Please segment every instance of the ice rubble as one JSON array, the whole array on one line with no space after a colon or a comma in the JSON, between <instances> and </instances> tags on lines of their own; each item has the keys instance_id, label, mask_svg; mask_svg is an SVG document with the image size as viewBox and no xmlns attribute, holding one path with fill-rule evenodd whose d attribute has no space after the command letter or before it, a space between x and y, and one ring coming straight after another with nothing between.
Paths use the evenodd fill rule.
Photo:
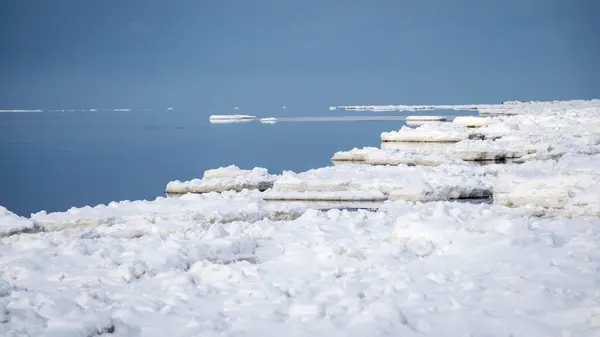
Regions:
<instances>
[{"instance_id":1,"label":"ice rubble","mask_svg":"<svg viewBox=\"0 0 600 337\"><path fill-rule=\"evenodd\" d=\"M508 103L502 108L519 114L496 116L493 123L478 121L445 123L456 131L480 123L476 132L502 134L497 140L461 140L452 144L392 143L397 153L444 155L453 162L432 166L385 166L347 165L270 176L265 169L243 170L233 166L205 172L202 182L170 184L180 193L192 191L196 185L218 187L221 193L189 194L149 201L120 202L53 213L39 212L26 219L0 209L0 335L63 336L215 336L219 335L372 336L386 335L431 336L489 335L494 336L596 336L600 327L600 295L597 284L600 249L600 101ZM476 166L455 162L457 153L448 148L493 152L497 146L528 153L521 157L523 164ZM302 203L272 202L264 199L301 200L316 196L322 200L352 198L358 204L370 199L406 199L383 202L376 212L307 209ZM434 201L492 194L494 205ZM343 155L368 157L373 154L392 153L391 149L364 149ZM258 188L258 181L271 181L272 187L263 192L244 188Z\"/></svg>"},{"instance_id":2,"label":"ice rubble","mask_svg":"<svg viewBox=\"0 0 600 337\"><path fill-rule=\"evenodd\" d=\"M199 193L220 192L231 190L238 191L245 189L255 189L263 191L271 187L276 176L269 174L267 170L263 168L255 168L251 170L244 170L234 165L217 169L207 170L204 174L203 179L195 179L183 182L177 181L172 181L167 184L165 192L171 194Z\"/></svg>"},{"instance_id":3,"label":"ice rubble","mask_svg":"<svg viewBox=\"0 0 600 337\"><path fill-rule=\"evenodd\" d=\"M486 139L493 140L513 133L518 130L518 125L514 123L498 122L485 124L475 130L462 120L457 122L447 123L429 123L423 124L416 128L404 126L398 131L385 132L381 133L381 142L427 142L450 143L471 139Z\"/></svg>"},{"instance_id":4,"label":"ice rubble","mask_svg":"<svg viewBox=\"0 0 600 337\"><path fill-rule=\"evenodd\" d=\"M404 195L408 199L415 201L421 201L444 200L468 198L479 198L491 195L491 179L497 172L497 167L493 166L474 168L465 166L447 165L435 167L417 166L372 166L348 165L319 168L300 173L285 172L274 181L273 188L265 192L265 197L271 199L284 198L286 194L294 193L293 200L324 200L335 192L333 200L365 201L370 200L378 200L386 198L397 199Z\"/></svg>"},{"instance_id":5,"label":"ice rubble","mask_svg":"<svg viewBox=\"0 0 600 337\"><path fill-rule=\"evenodd\" d=\"M529 217L520 211L495 205L479 205L437 202L424 204L399 201L387 203L379 212L307 211L301 217L286 221L260 220L252 223L241 221L217 225L189 219L172 225L174 230L130 238L117 232L127 230L130 219L120 227L105 223L93 229L80 229L6 237L0 246L0 335L63 336L214 336L226 334L252 336L263 336L268 333L280 336L377 336L386 334L414 336L509 335L544 336L560 331L563 335L593 336L600 324L600 296L597 285L597 263L600 259L600 218ZM151 217L154 211L149 209L137 215Z\"/></svg>"},{"instance_id":6,"label":"ice rubble","mask_svg":"<svg viewBox=\"0 0 600 337\"><path fill-rule=\"evenodd\" d=\"M541 105L560 104L563 102L530 102L508 101L501 104L482 104L460 105L374 105L352 106L340 106L338 107L345 110L364 111L417 111L440 110L478 111L481 114L512 115L519 114L521 109L531 107L537 108ZM578 106L589 103L586 101L572 101L568 103L576 106ZM592 104L596 103L593 99Z\"/></svg>"},{"instance_id":7,"label":"ice rubble","mask_svg":"<svg viewBox=\"0 0 600 337\"><path fill-rule=\"evenodd\" d=\"M503 161L509 159L518 158L538 152L548 152L548 146L532 144L523 141L499 140L495 141L485 140L465 140L442 147L400 148L393 148L381 149L370 147L336 152L331 159L335 162L343 161L360 162L372 165L412 165L435 166L447 164L465 164L465 161Z\"/></svg>"},{"instance_id":8,"label":"ice rubble","mask_svg":"<svg viewBox=\"0 0 600 337\"><path fill-rule=\"evenodd\" d=\"M356 148L349 151L340 151L335 153L331 159L334 162L348 162L363 163L373 165L403 165L436 166L446 164L459 164L463 161L443 154L443 151L433 151L413 149L410 151L388 150L384 150L372 147Z\"/></svg>"},{"instance_id":9,"label":"ice rubble","mask_svg":"<svg viewBox=\"0 0 600 337\"><path fill-rule=\"evenodd\" d=\"M345 167L341 166L325 167L298 173L287 171L280 175L268 175L265 169L241 170L236 167L226 169L228 176L217 175L207 172L203 179L196 179L189 182L172 182L167 185L167 193L198 193L221 192L229 190L238 191L245 189L259 189L264 192L260 196L266 200L342 201L382 201L394 196L398 197L410 191L410 199L415 201L446 200L461 198L477 198L491 196L491 177L495 176L501 167L493 165L476 169L467 166L455 165L445 165L437 167L415 166L386 166L370 167L352 165ZM250 178L252 172L262 172L258 179ZM266 186L267 180L269 188L261 189Z\"/></svg>"},{"instance_id":10,"label":"ice rubble","mask_svg":"<svg viewBox=\"0 0 600 337\"><path fill-rule=\"evenodd\" d=\"M100 205L93 207L73 208L65 212L48 213L44 211L32 214L31 218L46 231L57 231L72 228L93 228L101 226L106 226L122 232L126 230L135 235L185 229L187 225L193 225L197 223L223 223L235 221L253 222L266 218L276 220L297 218L306 208L296 204L290 204L278 207L274 207L263 200L257 192L247 191L237 193L231 192L200 194L187 194L177 198L168 198L160 197L152 201L129 201L113 202L107 205Z\"/></svg>"},{"instance_id":11,"label":"ice rubble","mask_svg":"<svg viewBox=\"0 0 600 337\"><path fill-rule=\"evenodd\" d=\"M494 202L512 207L533 205L551 208L565 209L569 214L579 214L600 215L600 192L598 188L600 183L600 154L583 156L574 154L563 155L559 160L552 160L529 162L516 167L509 171L499 174L494 183L493 192Z\"/></svg>"},{"instance_id":12,"label":"ice rubble","mask_svg":"<svg viewBox=\"0 0 600 337\"><path fill-rule=\"evenodd\" d=\"M457 142L463 140L468 139L471 131L465 127L463 130L448 123L441 123L437 124L424 124L415 129L405 126L403 126L399 131L381 132L381 141L386 142Z\"/></svg>"},{"instance_id":13,"label":"ice rubble","mask_svg":"<svg viewBox=\"0 0 600 337\"><path fill-rule=\"evenodd\" d=\"M4 207L0 206L0 237L3 237L21 233L30 233L39 231L41 229L39 225L33 221L16 215Z\"/></svg>"},{"instance_id":14,"label":"ice rubble","mask_svg":"<svg viewBox=\"0 0 600 337\"><path fill-rule=\"evenodd\" d=\"M458 116L453 119L452 123L465 126L474 128L477 127L481 127L490 124L496 123L497 119L493 118L473 116Z\"/></svg>"}]
</instances>

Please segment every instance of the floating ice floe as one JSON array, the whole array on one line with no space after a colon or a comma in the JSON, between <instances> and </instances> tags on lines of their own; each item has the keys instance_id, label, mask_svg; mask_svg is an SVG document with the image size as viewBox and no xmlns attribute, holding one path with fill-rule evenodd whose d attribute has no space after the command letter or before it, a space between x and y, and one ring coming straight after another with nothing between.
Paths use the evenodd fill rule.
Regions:
<instances>
[{"instance_id":1,"label":"floating ice floe","mask_svg":"<svg viewBox=\"0 0 600 337\"><path fill-rule=\"evenodd\" d=\"M268 117L266 118L261 118L260 121L261 123L268 124L273 124L277 123L278 119L274 117Z\"/></svg>"},{"instance_id":2,"label":"floating ice floe","mask_svg":"<svg viewBox=\"0 0 600 337\"><path fill-rule=\"evenodd\" d=\"M267 170L263 168L255 168L251 170L244 170L232 164L231 166L208 170L204 174L203 179L195 179L183 182L179 181L172 181L167 184L165 192L172 194L199 193L220 192L233 190L234 191L240 191L244 189L256 189L262 191L272 187L275 176L269 174Z\"/></svg>"},{"instance_id":3,"label":"floating ice floe","mask_svg":"<svg viewBox=\"0 0 600 337\"><path fill-rule=\"evenodd\" d=\"M21 218L21 226L29 226L21 228L33 228L37 226L45 231L58 231L68 229L88 229L105 226L105 233L113 232L117 235L127 235L132 237L165 233L188 229L198 223L225 223L235 221L253 222L268 218L274 220L292 219L301 215L307 208L299 204L271 204L264 201L257 191L245 191L241 193L231 192L200 194L188 194L173 198L158 197L155 201L124 201L91 207L73 208L65 212L48 213L44 211L32 214L31 218L35 223L28 219ZM13 221L13 225L18 225L19 221Z\"/></svg>"},{"instance_id":4,"label":"floating ice floe","mask_svg":"<svg viewBox=\"0 0 600 337\"><path fill-rule=\"evenodd\" d=\"M235 114L233 115L211 115L208 119L212 121L227 120L249 120L256 119L256 116L249 115Z\"/></svg>"}]
</instances>

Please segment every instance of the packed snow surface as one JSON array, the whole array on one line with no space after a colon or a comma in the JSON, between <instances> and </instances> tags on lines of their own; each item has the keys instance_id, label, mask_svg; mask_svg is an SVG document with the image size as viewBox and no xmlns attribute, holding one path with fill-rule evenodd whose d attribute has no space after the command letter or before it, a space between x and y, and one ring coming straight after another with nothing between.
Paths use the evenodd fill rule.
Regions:
<instances>
[{"instance_id":1,"label":"packed snow surface","mask_svg":"<svg viewBox=\"0 0 600 337\"><path fill-rule=\"evenodd\" d=\"M449 144L397 142L385 149L363 148L342 153L346 158L387 156L444 159L436 166L416 165L374 166L353 164L272 175L262 168L247 170L232 166L206 171L202 179L169 183L168 188L179 196L148 201L125 201L52 213L42 211L25 218L0 207L0 336L444 336L599 336L600 328L600 101L572 101L564 102L507 102L498 106L470 106L512 112L481 120L459 121L421 128L421 132L468 135ZM522 165L465 165L459 155L500 150L518 153ZM378 211L315 210L337 202L372 207ZM446 200L482 197L493 195L493 203L465 203Z\"/></svg>"}]
</instances>

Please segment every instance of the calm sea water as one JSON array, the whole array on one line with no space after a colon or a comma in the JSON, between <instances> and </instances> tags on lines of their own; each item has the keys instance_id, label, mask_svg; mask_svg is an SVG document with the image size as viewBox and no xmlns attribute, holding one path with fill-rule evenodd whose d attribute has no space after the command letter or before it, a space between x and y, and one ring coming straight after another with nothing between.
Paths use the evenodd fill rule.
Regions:
<instances>
[{"instance_id":1,"label":"calm sea water","mask_svg":"<svg viewBox=\"0 0 600 337\"><path fill-rule=\"evenodd\" d=\"M265 167L276 174L284 170L302 171L331 164L330 159L334 152L364 146L380 146L380 132L398 129L405 124L400 120L321 121L281 122L273 125L263 124L257 121L228 124L210 124L208 114L196 111L161 111L0 113L0 152L1 156L0 183L0 204L18 214L26 216L39 210L62 211L74 206L94 205L121 200L153 199L163 194L165 186L170 180L187 180L201 177L205 169L235 164L242 168ZM327 111L320 116L399 116L416 113L390 113ZM423 114L465 115L473 112L437 111ZM286 112L286 117L311 115L298 113L291 115Z\"/></svg>"}]
</instances>

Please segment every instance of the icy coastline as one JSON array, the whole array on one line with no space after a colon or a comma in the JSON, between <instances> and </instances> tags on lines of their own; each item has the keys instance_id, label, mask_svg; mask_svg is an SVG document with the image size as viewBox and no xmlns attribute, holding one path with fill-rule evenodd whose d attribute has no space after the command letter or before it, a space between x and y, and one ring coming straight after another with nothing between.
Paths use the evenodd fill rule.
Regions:
<instances>
[{"instance_id":1,"label":"icy coastline","mask_svg":"<svg viewBox=\"0 0 600 337\"><path fill-rule=\"evenodd\" d=\"M296 173L270 174L265 168L243 169L234 165L206 171L201 179L168 182L165 190L177 198L160 197L150 201L123 201L53 213L41 211L25 219L0 206L0 336L225 336L292 336L469 336L596 336L600 328L600 293L598 287L600 252L600 100L555 102L508 102L504 104L460 106L488 113L495 110L493 117L467 117L388 132L380 148L358 148L333 154L332 159L348 163ZM319 202L379 203L377 211L317 210L304 201ZM478 166L472 162L511 157L519 163ZM460 198L490 198L490 203L461 203ZM427 110L433 106L401 106L406 110Z\"/></svg>"}]
</instances>

